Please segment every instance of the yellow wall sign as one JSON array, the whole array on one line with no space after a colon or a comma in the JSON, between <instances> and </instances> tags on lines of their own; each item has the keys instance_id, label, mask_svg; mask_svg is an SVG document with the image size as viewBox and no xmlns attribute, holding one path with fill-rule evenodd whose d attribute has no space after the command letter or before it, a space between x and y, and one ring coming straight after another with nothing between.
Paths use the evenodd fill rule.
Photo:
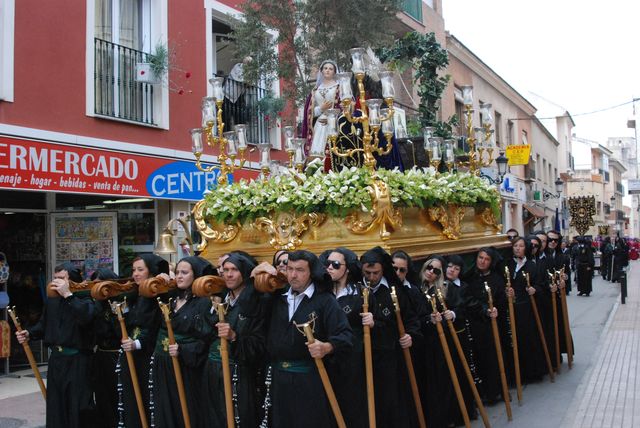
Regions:
<instances>
[{"instance_id":1,"label":"yellow wall sign","mask_svg":"<svg viewBox=\"0 0 640 428\"><path fill-rule=\"evenodd\" d=\"M506 156L508 159L508 166L519 165L527 165L529 162L531 147L531 145L508 145L506 148Z\"/></svg>"}]
</instances>

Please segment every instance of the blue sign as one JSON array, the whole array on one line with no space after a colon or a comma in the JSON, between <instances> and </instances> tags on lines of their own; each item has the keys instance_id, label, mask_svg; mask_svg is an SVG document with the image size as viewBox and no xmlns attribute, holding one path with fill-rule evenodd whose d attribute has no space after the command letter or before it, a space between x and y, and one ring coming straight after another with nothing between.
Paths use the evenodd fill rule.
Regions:
<instances>
[{"instance_id":1,"label":"blue sign","mask_svg":"<svg viewBox=\"0 0 640 428\"><path fill-rule=\"evenodd\" d=\"M149 176L146 182L146 187L149 195L159 198L178 199L197 201L202 199L205 191L215 187L219 169L206 173L199 170L193 162L180 161L176 161L163 166L152 172Z\"/></svg>"}]
</instances>

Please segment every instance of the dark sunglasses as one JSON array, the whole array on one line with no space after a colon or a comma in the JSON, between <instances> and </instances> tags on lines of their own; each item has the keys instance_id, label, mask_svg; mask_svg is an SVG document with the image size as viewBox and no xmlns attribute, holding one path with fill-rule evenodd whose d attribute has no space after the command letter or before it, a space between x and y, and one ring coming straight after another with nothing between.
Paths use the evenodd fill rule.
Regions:
<instances>
[{"instance_id":1,"label":"dark sunglasses","mask_svg":"<svg viewBox=\"0 0 640 428\"><path fill-rule=\"evenodd\" d=\"M539 248L539 245L537 244L531 244L531 248Z\"/></svg>"},{"instance_id":2,"label":"dark sunglasses","mask_svg":"<svg viewBox=\"0 0 640 428\"><path fill-rule=\"evenodd\" d=\"M394 265L394 270L401 273L405 273L407 272L407 268L401 267L395 267Z\"/></svg>"},{"instance_id":3,"label":"dark sunglasses","mask_svg":"<svg viewBox=\"0 0 640 428\"><path fill-rule=\"evenodd\" d=\"M515 235L507 235L507 236L509 240L513 240L519 236Z\"/></svg>"},{"instance_id":4,"label":"dark sunglasses","mask_svg":"<svg viewBox=\"0 0 640 428\"><path fill-rule=\"evenodd\" d=\"M442 273L441 269L437 268L436 268L433 266L428 266L427 265L426 270L433 272L433 273L438 276Z\"/></svg>"},{"instance_id":5,"label":"dark sunglasses","mask_svg":"<svg viewBox=\"0 0 640 428\"><path fill-rule=\"evenodd\" d=\"M327 268L328 267L332 267L334 269L340 269L340 268L343 264L336 260L327 260L325 264Z\"/></svg>"},{"instance_id":6,"label":"dark sunglasses","mask_svg":"<svg viewBox=\"0 0 640 428\"><path fill-rule=\"evenodd\" d=\"M286 259L279 259L276 264L277 266L281 265L285 265L285 267L288 263L288 258L284 258Z\"/></svg>"},{"instance_id":7,"label":"dark sunglasses","mask_svg":"<svg viewBox=\"0 0 640 428\"><path fill-rule=\"evenodd\" d=\"M558 238L548 238L548 242L558 242L561 240Z\"/></svg>"}]
</instances>

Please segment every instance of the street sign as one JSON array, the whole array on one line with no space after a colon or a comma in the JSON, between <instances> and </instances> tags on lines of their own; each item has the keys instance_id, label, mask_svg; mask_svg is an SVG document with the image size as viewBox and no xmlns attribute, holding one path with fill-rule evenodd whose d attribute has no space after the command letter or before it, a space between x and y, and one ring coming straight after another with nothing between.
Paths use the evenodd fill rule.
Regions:
<instances>
[{"instance_id":1,"label":"street sign","mask_svg":"<svg viewBox=\"0 0 640 428\"><path fill-rule=\"evenodd\" d=\"M531 147L530 145L508 145L506 148L506 155L508 159L508 166L523 165L527 165L529 162Z\"/></svg>"}]
</instances>

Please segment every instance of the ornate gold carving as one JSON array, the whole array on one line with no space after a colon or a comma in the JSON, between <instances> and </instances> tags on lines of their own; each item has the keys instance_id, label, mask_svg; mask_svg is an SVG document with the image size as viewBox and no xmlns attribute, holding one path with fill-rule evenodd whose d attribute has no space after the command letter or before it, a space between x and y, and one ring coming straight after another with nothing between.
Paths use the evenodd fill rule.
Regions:
<instances>
[{"instance_id":1,"label":"ornate gold carving","mask_svg":"<svg viewBox=\"0 0 640 428\"><path fill-rule=\"evenodd\" d=\"M302 245L301 235L312 226L319 226L326 220L326 215L318 213L309 213L296 217L289 213L281 212L274 215L275 219L265 217L261 217L255 220L253 226L257 229L267 233L270 237L269 243L274 249L281 250L294 250Z\"/></svg>"},{"instance_id":2,"label":"ornate gold carving","mask_svg":"<svg viewBox=\"0 0 640 428\"><path fill-rule=\"evenodd\" d=\"M487 207L480 213L480 217L484 224L494 227L496 231L500 231L502 229L502 225L497 222L496 218L492 209L488 207Z\"/></svg>"},{"instance_id":3,"label":"ornate gold carving","mask_svg":"<svg viewBox=\"0 0 640 428\"><path fill-rule=\"evenodd\" d=\"M192 213L199 232L202 238L202 242L198 248L201 252L207 245L208 241L211 241L219 243L227 243L235 239L241 228L240 223L232 224L224 224L221 230L215 229L207 222L204 213L204 206L205 200L203 199L198 202L194 207Z\"/></svg>"},{"instance_id":4,"label":"ornate gold carving","mask_svg":"<svg viewBox=\"0 0 640 428\"><path fill-rule=\"evenodd\" d=\"M392 234L387 230L388 226L392 231L396 228L402 227L402 216L401 211L392 205L389 191L385 182L375 177L373 183L368 189L370 195L372 199L372 209L369 219L359 219L359 213L357 212L350 214L345 218L345 222L348 228L355 234L365 234L374 228L378 224L380 228L380 238L384 241L388 240Z\"/></svg>"},{"instance_id":5,"label":"ornate gold carving","mask_svg":"<svg viewBox=\"0 0 640 428\"><path fill-rule=\"evenodd\" d=\"M428 208L428 212L431 220L439 223L442 227L442 231L443 235L452 240L458 240L461 236L461 223L465 214L466 208L455 205L450 205L446 207L441 206Z\"/></svg>"},{"instance_id":6,"label":"ornate gold carving","mask_svg":"<svg viewBox=\"0 0 640 428\"><path fill-rule=\"evenodd\" d=\"M165 337L161 342L163 349L164 352L168 352L169 348L169 338L167 337Z\"/></svg>"}]
</instances>

